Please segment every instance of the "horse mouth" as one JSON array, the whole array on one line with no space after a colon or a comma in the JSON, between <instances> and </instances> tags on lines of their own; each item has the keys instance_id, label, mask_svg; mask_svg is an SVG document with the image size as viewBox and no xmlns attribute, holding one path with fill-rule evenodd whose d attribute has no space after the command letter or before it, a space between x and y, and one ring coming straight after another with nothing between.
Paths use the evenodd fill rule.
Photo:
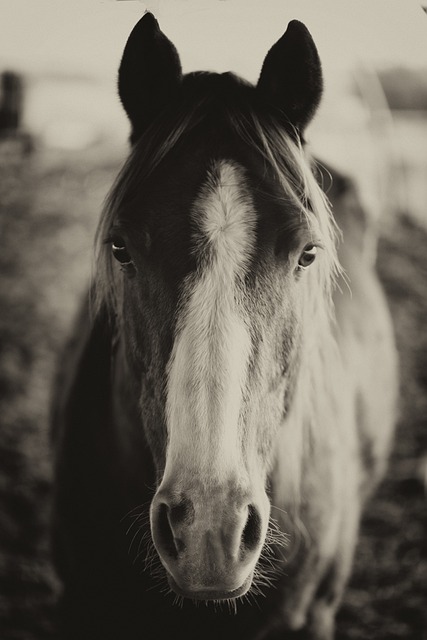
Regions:
<instances>
[{"instance_id":1,"label":"horse mouth","mask_svg":"<svg viewBox=\"0 0 427 640\"><path fill-rule=\"evenodd\" d=\"M189 590L184 589L179 586L171 575L168 573L168 579L171 589L178 595L188 599L200 601L215 601L235 599L244 595L251 587L253 577L251 573L240 587L231 590L211 589Z\"/></svg>"}]
</instances>

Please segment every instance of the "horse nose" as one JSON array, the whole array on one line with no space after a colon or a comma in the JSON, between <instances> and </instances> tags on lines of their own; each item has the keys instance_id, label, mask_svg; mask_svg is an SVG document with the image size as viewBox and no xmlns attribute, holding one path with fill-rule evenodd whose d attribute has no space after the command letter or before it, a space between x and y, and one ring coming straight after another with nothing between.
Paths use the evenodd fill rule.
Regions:
<instances>
[{"instance_id":1,"label":"horse nose","mask_svg":"<svg viewBox=\"0 0 427 640\"><path fill-rule=\"evenodd\" d=\"M215 499L194 500L187 495L181 495L178 499L171 493L160 491L154 498L151 509L151 526L154 545L167 572L170 585L178 594L195 599L224 599L244 594L250 587L253 572L260 553L266 528L261 507L253 501L235 500L220 506Z\"/></svg>"}]
</instances>

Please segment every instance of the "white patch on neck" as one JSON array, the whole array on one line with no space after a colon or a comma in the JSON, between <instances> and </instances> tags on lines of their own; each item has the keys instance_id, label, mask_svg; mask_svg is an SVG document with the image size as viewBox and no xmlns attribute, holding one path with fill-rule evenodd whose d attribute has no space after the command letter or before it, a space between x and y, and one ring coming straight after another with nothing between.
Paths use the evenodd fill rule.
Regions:
<instances>
[{"instance_id":1,"label":"white patch on neck","mask_svg":"<svg viewBox=\"0 0 427 640\"><path fill-rule=\"evenodd\" d=\"M255 245L255 230L256 216L253 202L245 185L244 171L238 165L223 161L217 165L204 186L193 207L193 220L197 230L194 235L195 251L207 253L201 270L188 280L183 295L184 304L168 369L167 402L168 450L165 478L177 468L176 463L209 478L217 479L241 467L241 436L239 422L251 348L251 340L243 306L239 302L241 295L239 286L244 276Z\"/></svg>"}]
</instances>

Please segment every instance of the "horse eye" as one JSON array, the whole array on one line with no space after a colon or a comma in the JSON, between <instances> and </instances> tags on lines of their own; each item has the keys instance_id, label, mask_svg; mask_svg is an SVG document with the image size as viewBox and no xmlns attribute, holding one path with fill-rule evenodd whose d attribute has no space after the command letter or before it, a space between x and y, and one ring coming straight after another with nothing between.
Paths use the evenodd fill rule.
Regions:
<instances>
[{"instance_id":1,"label":"horse eye","mask_svg":"<svg viewBox=\"0 0 427 640\"><path fill-rule=\"evenodd\" d=\"M304 269L311 265L315 259L317 253L317 249L316 245L311 244L306 246L299 259L298 264L298 269Z\"/></svg>"},{"instance_id":2,"label":"horse eye","mask_svg":"<svg viewBox=\"0 0 427 640\"><path fill-rule=\"evenodd\" d=\"M126 247L124 240L120 238L115 238L112 242L112 252L114 257L120 264L124 265L128 265L132 264L132 260L130 255Z\"/></svg>"}]
</instances>

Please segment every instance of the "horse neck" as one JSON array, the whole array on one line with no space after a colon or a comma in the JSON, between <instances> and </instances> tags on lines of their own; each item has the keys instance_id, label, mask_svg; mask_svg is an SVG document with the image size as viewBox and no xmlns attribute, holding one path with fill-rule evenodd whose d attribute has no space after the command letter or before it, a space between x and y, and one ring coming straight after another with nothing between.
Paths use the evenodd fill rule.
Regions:
<instances>
[{"instance_id":1,"label":"horse neck","mask_svg":"<svg viewBox=\"0 0 427 640\"><path fill-rule=\"evenodd\" d=\"M335 397L336 381L341 375L342 371L333 331L333 323L327 302L320 294L318 300L309 300L304 318L301 345L300 362L292 401L283 422L278 429L276 447L277 455L271 476L272 496L273 504L282 509L298 512L303 501L303 482L319 461L320 465L325 450L334 446L336 414L339 410L340 399Z\"/></svg>"}]
</instances>

